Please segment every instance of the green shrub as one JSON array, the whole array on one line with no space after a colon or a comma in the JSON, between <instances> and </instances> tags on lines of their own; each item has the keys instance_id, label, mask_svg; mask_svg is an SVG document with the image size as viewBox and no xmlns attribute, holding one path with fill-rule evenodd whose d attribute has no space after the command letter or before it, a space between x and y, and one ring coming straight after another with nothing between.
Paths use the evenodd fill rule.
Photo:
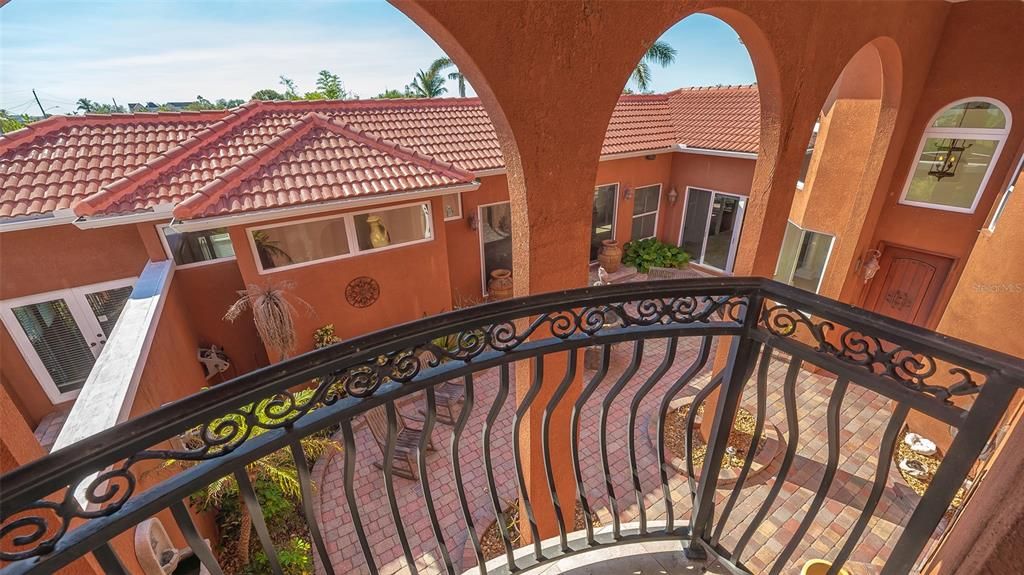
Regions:
<instances>
[{"instance_id":1,"label":"green shrub","mask_svg":"<svg viewBox=\"0 0 1024 575\"><path fill-rule=\"evenodd\" d=\"M648 238L626 243L623 261L624 265L636 267L639 273L647 273L651 267L682 268L689 262L690 256L679 247L661 242L654 238Z\"/></svg>"},{"instance_id":2,"label":"green shrub","mask_svg":"<svg viewBox=\"0 0 1024 575\"><path fill-rule=\"evenodd\" d=\"M313 573L313 562L311 554L311 544L304 539L295 537L285 546L278 549L278 559L285 575L309 575ZM271 572L269 561L265 552L261 550L255 553L251 562L246 570L246 574L259 575Z\"/></svg>"}]
</instances>

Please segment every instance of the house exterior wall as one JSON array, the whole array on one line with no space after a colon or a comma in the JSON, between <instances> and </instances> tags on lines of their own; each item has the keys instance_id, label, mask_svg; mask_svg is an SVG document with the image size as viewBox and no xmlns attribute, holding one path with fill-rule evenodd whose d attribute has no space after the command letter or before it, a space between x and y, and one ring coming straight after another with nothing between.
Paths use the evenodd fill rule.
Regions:
<instances>
[{"instance_id":1,"label":"house exterior wall","mask_svg":"<svg viewBox=\"0 0 1024 575\"><path fill-rule=\"evenodd\" d=\"M747 197L750 193L756 160L687 153L674 153L672 157L672 162L668 188L675 188L679 196L675 205L668 204L667 197L663 195L663 225L660 239L675 246L679 243L683 211L685 207L687 186Z\"/></svg>"},{"instance_id":2,"label":"house exterior wall","mask_svg":"<svg viewBox=\"0 0 1024 575\"><path fill-rule=\"evenodd\" d=\"M447 238L440 197L430 198L434 237L430 241L329 261L318 262L295 268L259 273L253 251L247 236L247 229L269 224L306 219L312 216L288 218L229 228L244 285L276 285L288 281L294 286L287 291L310 305L313 311L307 314L300 303L294 319L299 353L313 349L312 337L315 330L327 324L334 324L337 337L346 339L405 322L440 313L450 308L452 302L448 264ZM357 308L346 302L345 290L350 281L363 275L376 280L380 287L379 299L369 307ZM321 213L311 217L366 211L361 209ZM245 313L236 323L251 323L251 314ZM399 206L410 202L398 202L379 207ZM272 362L281 359L268 353Z\"/></svg>"},{"instance_id":3,"label":"house exterior wall","mask_svg":"<svg viewBox=\"0 0 1024 575\"><path fill-rule=\"evenodd\" d=\"M623 248L630 240L635 196L630 199L625 198L625 190L658 184L662 185L657 226L657 238L664 239L662 232L664 228L664 214L668 205L667 196L670 179L673 153L655 155L650 161L643 156L616 160L602 161L598 166L595 187L614 183L618 183L618 192L616 200L615 227L613 236ZM593 215L589 212L583 216L590 222Z\"/></svg>"}]
</instances>

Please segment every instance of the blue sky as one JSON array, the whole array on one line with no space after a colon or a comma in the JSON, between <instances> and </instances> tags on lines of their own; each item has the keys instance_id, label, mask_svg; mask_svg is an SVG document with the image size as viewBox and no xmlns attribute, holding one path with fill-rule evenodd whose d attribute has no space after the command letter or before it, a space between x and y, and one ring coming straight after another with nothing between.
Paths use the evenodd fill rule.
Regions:
<instances>
[{"instance_id":1,"label":"blue sky","mask_svg":"<svg viewBox=\"0 0 1024 575\"><path fill-rule=\"evenodd\" d=\"M286 2L263 0L13 0L0 10L0 107L16 113L38 114L30 89L35 88L49 113L73 113L78 97L104 102L193 100L197 94L209 98L247 98L256 90L267 87L279 89L278 76L283 74L297 81L300 91L311 91L317 71L326 67L340 75L347 89L369 98L388 88L402 89L416 71L443 54L439 47L411 21L383 0L298 0ZM687 86L754 82L754 74L747 54L734 32L722 22L707 16L693 16L676 25L664 36L679 52L676 63L667 69L655 69L654 90L661 91ZM449 95L455 95L457 87L449 81Z\"/></svg>"}]
</instances>

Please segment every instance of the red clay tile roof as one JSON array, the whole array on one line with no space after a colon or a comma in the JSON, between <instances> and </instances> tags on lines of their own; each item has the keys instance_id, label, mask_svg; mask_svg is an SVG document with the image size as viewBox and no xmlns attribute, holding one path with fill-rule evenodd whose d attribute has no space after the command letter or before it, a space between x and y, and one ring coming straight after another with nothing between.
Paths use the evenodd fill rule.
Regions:
<instances>
[{"instance_id":1,"label":"red clay tile roof","mask_svg":"<svg viewBox=\"0 0 1024 575\"><path fill-rule=\"evenodd\" d=\"M758 89L756 85L709 87L682 89L667 93L668 107L677 142L689 147L731 151L757 153L760 125L760 113Z\"/></svg>"},{"instance_id":2,"label":"red clay tile roof","mask_svg":"<svg viewBox=\"0 0 1024 575\"><path fill-rule=\"evenodd\" d=\"M165 204L178 206L174 213L194 217L460 183L469 172L504 168L500 147L489 117L478 99L253 102L229 111L54 117L0 138L0 218L38 215L70 207L83 216L133 213ZM750 87L681 90L667 94L622 96L613 114L602 151L604 155L662 149L674 145L752 152L757 148L758 118L757 89Z\"/></svg>"}]
</instances>

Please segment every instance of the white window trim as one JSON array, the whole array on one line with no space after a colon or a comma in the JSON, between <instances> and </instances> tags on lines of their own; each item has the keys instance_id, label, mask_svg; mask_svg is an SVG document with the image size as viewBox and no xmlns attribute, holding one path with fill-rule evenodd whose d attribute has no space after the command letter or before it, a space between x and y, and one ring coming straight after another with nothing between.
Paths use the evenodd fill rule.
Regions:
<instances>
[{"instance_id":1,"label":"white window trim","mask_svg":"<svg viewBox=\"0 0 1024 575\"><path fill-rule=\"evenodd\" d=\"M984 193L993 171L1000 158L1002 150L1012 125L1012 116L1007 106L999 100L985 97L970 97L954 101L939 108L926 124L908 172L898 204L958 213L973 214ZM963 208L932 203L907 200L907 195L924 147L929 138L949 138L991 140L997 142L992 158L975 194L974 200L969 208ZM960 128L936 128L932 126L938 117L949 108L968 102L985 102L996 106L1003 112L1006 122L1004 128L998 129Z\"/></svg>"},{"instance_id":2,"label":"white window trim","mask_svg":"<svg viewBox=\"0 0 1024 575\"><path fill-rule=\"evenodd\" d=\"M819 120L815 122L811 137L815 142L815 146L809 146L806 151L810 151L812 155L809 161L809 167L814 159L814 152L817 147L817 137L820 133L821 121ZM804 190L805 186L805 181L798 179L796 186L797 190Z\"/></svg>"},{"instance_id":3,"label":"white window trim","mask_svg":"<svg viewBox=\"0 0 1024 575\"><path fill-rule=\"evenodd\" d=\"M52 379L14 314L14 308L57 299L64 299L77 322L84 322L89 325L79 325L79 329L101 330L93 312L87 306L83 309L84 294L135 285L137 278L130 277L81 286L28 295L0 301L0 319L41 387L54 406L75 399L78 395L80 390L61 392ZM83 333L88 344L91 338Z\"/></svg>"},{"instance_id":4,"label":"white window trim","mask_svg":"<svg viewBox=\"0 0 1024 575\"><path fill-rule=\"evenodd\" d=\"M245 232L258 273L263 275L360 256L366 254L377 253L394 249L398 249L429 242L434 240L433 212L429 200L409 203L381 208L372 208L354 212L293 220L263 225L258 225L245 228ZM252 232L258 230L262 230L332 219L341 219L345 226L349 253L266 269L262 266ZM355 216L368 213L378 213L421 205L425 208L426 238L387 246L379 248L359 249L354 222Z\"/></svg>"},{"instance_id":5,"label":"white window trim","mask_svg":"<svg viewBox=\"0 0 1024 575\"><path fill-rule=\"evenodd\" d=\"M619 207L620 202L619 195L621 191L621 182L609 182L594 186L594 194L599 188L611 186L614 186L613 199L613 213L611 235L611 239L618 240L618 228L617 224ZM590 229L592 238L593 232L592 211L591 213L591 224ZM595 259L590 261L591 265L599 260ZM590 202L593 210L593 201ZM589 251L589 241L587 250Z\"/></svg>"},{"instance_id":6,"label":"white window trim","mask_svg":"<svg viewBox=\"0 0 1024 575\"><path fill-rule=\"evenodd\" d=\"M660 211L663 186L661 183L638 186L634 187L634 203L636 200L636 194L639 189L657 187L658 191L657 196L657 203L654 210L638 214L634 212L631 217L630 241L635 241L632 237L632 228L636 218L647 216L653 213L655 215L655 219L652 236L648 236L639 239L657 238L658 224L660 220Z\"/></svg>"},{"instance_id":7,"label":"white window trim","mask_svg":"<svg viewBox=\"0 0 1024 575\"><path fill-rule=\"evenodd\" d=\"M791 224L798 229L801 233L798 243L798 249L802 246L804 235L809 232L830 237L830 242L824 263L822 269L821 276L816 284L814 293L820 293L820 289L825 277L837 239L834 234L803 227L799 225L791 220L787 219L787 224ZM789 279L786 283L792 286L793 278L795 274L795 266L793 272L789 275ZM776 272L778 272L779 258L781 258L781 251L777 259Z\"/></svg>"},{"instance_id":8,"label":"white window trim","mask_svg":"<svg viewBox=\"0 0 1024 575\"><path fill-rule=\"evenodd\" d=\"M487 274L485 257L483 231L483 209L488 207L506 204L510 205L511 201L503 201L477 205L477 232L478 240L480 269L482 285L482 292L483 297L488 297L489 293L487 289L487 285L488 281Z\"/></svg>"},{"instance_id":9,"label":"white window trim","mask_svg":"<svg viewBox=\"0 0 1024 575\"><path fill-rule=\"evenodd\" d=\"M1024 155L1018 160L1017 167L1011 173L1009 184L999 199L990 217L990 220L984 231L990 234L995 232L996 227L1015 189L1015 184L1024 172Z\"/></svg>"},{"instance_id":10,"label":"white window trim","mask_svg":"<svg viewBox=\"0 0 1024 575\"><path fill-rule=\"evenodd\" d=\"M186 264L178 264L175 259L164 232L164 228L170 228L177 233L189 233L206 230L197 230L179 231L169 224L157 224L156 229L165 253L168 259L177 270L184 270L193 268L202 267L213 264L217 264L237 260L237 254L226 257L222 257ZM208 230L221 229L229 230L224 225L211 228L207 228ZM232 248L234 252L234 245L232 240Z\"/></svg>"},{"instance_id":11,"label":"white window trim","mask_svg":"<svg viewBox=\"0 0 1024 575\"><path fill-rule=\"evenodd\" d=\"M703 187L686 185L685 190L684 200L680 217L680 228L676 244L678 248L682 246L682 240L685 227L685 215L691 189L699 190L712 193L712 200L704 226L703 239L699 261L695 259L690 262L724 274L732 274L732 270L721 269L715 266L703 262L703 253L706 248L707 238L707 231L713 210L714 195L730 196L742 201L743 219L740 224L740 234L741 236L745 222L746 202L749 201L749 196L715 190ZM735 268L735 258L739 243L739 237L731 246L727 257L726 268Z\"/></svg>"},{"instance_id":12,"label":"white window trim","mask_svg":"<svg viewBox=\"0 0 1024 575\"><path fill-rule=\"evenodd\" d=\"M457 197L458 211L458 215L449 217L445 216L443 219L445 222L457 220L461 220L463 216L462 194L459 192L455 192L450 194L445 194L441 196L441 205L443 211L444 205L444 198L450 195L454 195Z\"/></svg>"}]
</instances>

